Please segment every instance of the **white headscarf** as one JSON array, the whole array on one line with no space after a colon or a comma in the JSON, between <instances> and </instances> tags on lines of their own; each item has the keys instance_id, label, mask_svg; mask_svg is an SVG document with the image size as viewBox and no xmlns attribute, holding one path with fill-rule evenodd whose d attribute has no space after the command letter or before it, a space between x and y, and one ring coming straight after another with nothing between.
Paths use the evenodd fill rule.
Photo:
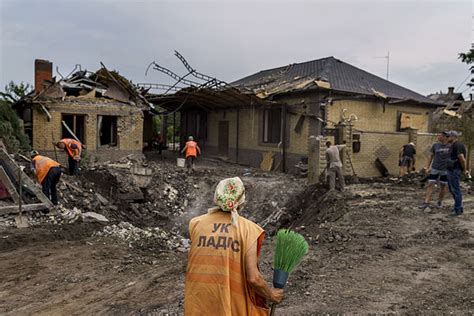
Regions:
<instances>
[{"instance_id":1,"label":"white headscarf","mask_svg":"<svg viewBox=\"0 0 474 316\"><path fill-rule=\"evenodd\" d=\"M228 178L220 181L216 188L214 196L214 202L217 206L209 209L207 213L212 213L220 210L226 212L231 212L231 221L232 225L237 226L238 224L238 219L239 215L237 211L238 207L243 205L245 202L245 189L244 185L242 181L238 176L233 178Z\"/></svg>"}]
</instances>

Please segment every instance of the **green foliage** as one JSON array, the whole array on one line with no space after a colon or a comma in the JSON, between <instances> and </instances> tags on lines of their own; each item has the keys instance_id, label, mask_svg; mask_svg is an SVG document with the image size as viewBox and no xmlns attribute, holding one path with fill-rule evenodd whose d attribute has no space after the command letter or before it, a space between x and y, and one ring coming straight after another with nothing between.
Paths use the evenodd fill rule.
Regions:
<instances>
[{"instance_id":1,"label":"green foliage","mask_svg":"<svg viewBox=\"0 0 474 316\"><path fill-rule=\"evenodd\" d=\"M19 84L15 84L12 80L5 88L5 92L0 92L0 136L9 151L14 152L19 151L17 150L29 151L31 148L29 144L30 142L28 137L24 132L23 127L15 110L10 106L14 103L29 93L32 88L30 84L26 84L22 82Z\"/></svg>"},{"instance_id":2,"label":"green foliage","mask_svg":"<svg viewBox=\"0 0 474 316\"><path fill-rule=\"evenodd\" d=\"M301 261L305 254L307 254L309 246L303 236L297 233L287 229L281 229L277 232L277 236L276 247L274 257L274 269L276 269L291 273Z\"/></svg>"},{"instance_id":3,"label":"green foliage","mask_svg":"<svg viewBox=\"0 0 474 316\"><path fill-rule=\"evenodd\" d=\"M14 103L26 95L32 90L32 86L30 84L21 82L20 84L16 84L12 81L10 81L8 85L5 86L5 90L4 92L0 92L0 101L3 101L9 103Z\"/></svg>"},{"instance_id":4,"label":"green foliage","mask_svg":"<svg viewBox=\"0 0 474 316\"><path fill-rule=\"evenodd\" d=\"M468 65L470 65L474 63L474 48L471 48L469 52L465 53L460 53L459 55L459 59L460 59L465 63ZM473 85L474 87L474 77L472 77L467 85L472 87ZM470 69L471 74L474 74L474 66L470 66L469 71Z\"/></svg>"},{"instance_id":5,"label":"green foliage","mask_svg":"<svg viewBox=\"0 0 474 316\"><path fill-rule=\"evenodd\" d=\"M3 100L0 100L0 137L3 141L9 151L14 152L20 150L27 151L31 149L29 142L28 136L24 134L23 127L20 123L17 114L11 107L11 105Z\"/></svg>"},{"instance_id":6,"label":"green foliage","mask_svg":"<svg viewBox=\"0 0 474 316\"><path fill-rule=\"evenodd\" d=\"M169 114L167 124L167 142L168 144L172 143L173 139L173 116ZM153 131L157 133L161 131L162 117L163 116L157 115L156 114L153 118ZM176 128L175 126L176 135L175 139L178 143L179 142L180 122L180 114L178 111L176 114ZM165 111L164 109L160 108L157 109L160 111Z\"/></svg>"}]
</instances>

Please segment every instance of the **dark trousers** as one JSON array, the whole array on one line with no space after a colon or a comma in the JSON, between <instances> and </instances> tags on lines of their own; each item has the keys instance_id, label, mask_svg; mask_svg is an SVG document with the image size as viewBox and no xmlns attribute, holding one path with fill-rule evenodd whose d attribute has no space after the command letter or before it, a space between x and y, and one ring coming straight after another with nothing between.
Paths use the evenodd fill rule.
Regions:
<instances>
[{"instance_id":1,"label":"dark trousers","mask_svg":"<svg viewBox=\"0 0 474 316\"><path fill-rule=\"evenodd\" d=\"M61 174L61 169L58 165L58 167L51 167L42 183L42 190L45 195L51 200L54 205L58 205L58 200L57 191L56 187L59 181Z\"/></svg>"},{"instance_id":2,"label":"dark trousers","mask_svg":"<svg viewBox=\"0 0 474 316\"><path fill-rule=\"evenodd\" d=\"M186 166L188 170L194 170L194 162L196 158L196 156L190 156L186 157Z\"/></svg>"},{"instance_id":3,"label":"dark trousers","mask_svg":"<svg viewBox=\"0 0 474 316\"><path fill-rule=\"evenodd\" d=\"M456 169L452 170L448 170L448 174L447 176L448 180L448 184L449 190L453 197L454 201L454 207L453 211L458 214L462 214L463 212L463 207L462 194L460 186L460 180L462 172L460 169Z\"/></svg>"},{"instance_id":4,"label":"dark trousers","mask_svg":"<svg viewBox=\"0 0 474 316\"><path fill-rule=\"evenodd\" d=\"M79 162L77 161L72 157L68 155L68 164L69 174L72 175L78 175L79 171Z\"/></svg>"}]
</instances>

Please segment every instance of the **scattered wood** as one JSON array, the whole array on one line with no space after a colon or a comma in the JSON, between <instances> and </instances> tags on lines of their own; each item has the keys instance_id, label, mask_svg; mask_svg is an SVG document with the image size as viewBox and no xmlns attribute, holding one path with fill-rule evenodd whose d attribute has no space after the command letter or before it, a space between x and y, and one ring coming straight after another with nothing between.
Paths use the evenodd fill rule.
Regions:
<instances>
[{"instance_id":1,"label":"scattered wood","mask_svg":"<svg viewBox=\"0 0 474 316\"><path fill-rule=\"evenodd\" d=\"M17 205L19 202L19 200L20 198L17 191L14 186L7 174L2 166L0 166L0 181L3 183L11 197Z\"/></svg>"},{"instance_id":2,"label":"scattered wood","mask_svg":"<svg viewBox=\"0 0 474 316\"><path fill-rule=\"evenodd\" d=\"M19 183L18 170L21 170L17 163L12 159L5 149L0 149L0 164L2 165L10 179L14 182ZM30 178L22 171L20 171L22 180L25 190L31 193L39 199L43 203L49 207L47 208L52 208L53 206L52 202L46 197L39 186Z\"/></svg>"},{"instance_id":3,"label":"scattered wood","mask_svg":"<svg viewBox=\"0 0 474 316\"><path fill-rule=\"evenodd\" d=\"M97 198L102 205L108 205L109 203L108 199L107 199L103 196L100 194L96 192L96 194L95 192Z\"/></svg>"},{"instance_id":4,"label":"scattered wood","mask_svg":"<svg viewBox=\"0 0 474 316\"><path fill-rule=\"evenodd\" d=\"M389 172L385 165L383 163L379 158L376 158L375 163L376 168L378 169L382 176L386 177L389 176Z\"/></svg>"},{"instance_id":5,"label":"scattered wood","mask_svg":"<svg viewBox=\"0 0 474 316\"><path fill-rule=\"evenodd\" d=\"M30 161L32 160L27 157L23 155L18 153L17 155L21 158L27 162L32 162Z\"/></svg>"},{"instance_id":6,"label":"scattered wood","mask_svg":"<svg viewBox=\"0 0 474 316\"><path fill-rule=\"evenodd\" d=\"M84 193L84 191L80 188L72 184L66 180L62 179L60 179L61 182L71 189L75 191L80 193Z\"/></svg>"},{"instance_id":7,"label":"scattered wood","mask_svg":"<svg viewBox=\"0 0 474 316\"><path fill-rule=\"evenodd\" d=\"M46 210L50 208L49 206L44 203L36 203L34 204L27 204L22 206L22 211L25 212L35 211L42 210ZM18 205L14 205L12 206L8 206L0 207L0 215L12 214L16 214L19 213L19 207Z\"/></svg>"},{"instance_id":8,"label":"scattered wood","mask_svg":"<svg viewBox=\"0 0 474 316\"><path fill-rule=\"evenodd\" d=\"M274 152L270 151L268 152L266 152L262 153L262 161L260 165L260 168L264 171L271 171L273 163L274 157Z\"/></svg>"}]
</instances>

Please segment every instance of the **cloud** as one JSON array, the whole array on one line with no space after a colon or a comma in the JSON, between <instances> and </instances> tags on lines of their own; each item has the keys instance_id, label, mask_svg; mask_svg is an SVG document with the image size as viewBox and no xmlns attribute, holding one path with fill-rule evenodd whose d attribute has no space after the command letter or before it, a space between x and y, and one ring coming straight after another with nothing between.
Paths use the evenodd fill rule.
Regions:
<instances>
[{"instance_id":1,"label":"cloud","mask_svg":"<svg viewBox=\"0 0 474 316\"><path fill-rule=\"evenodd\" d=\"M114 68L135 81L167 82L169 78L154 71L145 77L145 68L153 60L181 74L187 71L173 55L175 49L181 52L193 66L200 71L230 82L263 69L330 56L334 56L385 78L386 60L378 57L384 56L390 51L390 77L409 88L424 93L446 88L448 81L455 85L465 77L463 65L457 60L457 53L470 49L471 2L396 1L285 1L123 1L9 1L2 5L1 85L12 79L16 81L32 81L33 61L36 57L49 58L66 73L78 62L92 70L97 69L101 60L110 68ZM443 68L443 80L435 79Z\"/></svg>"}]
</instances>

